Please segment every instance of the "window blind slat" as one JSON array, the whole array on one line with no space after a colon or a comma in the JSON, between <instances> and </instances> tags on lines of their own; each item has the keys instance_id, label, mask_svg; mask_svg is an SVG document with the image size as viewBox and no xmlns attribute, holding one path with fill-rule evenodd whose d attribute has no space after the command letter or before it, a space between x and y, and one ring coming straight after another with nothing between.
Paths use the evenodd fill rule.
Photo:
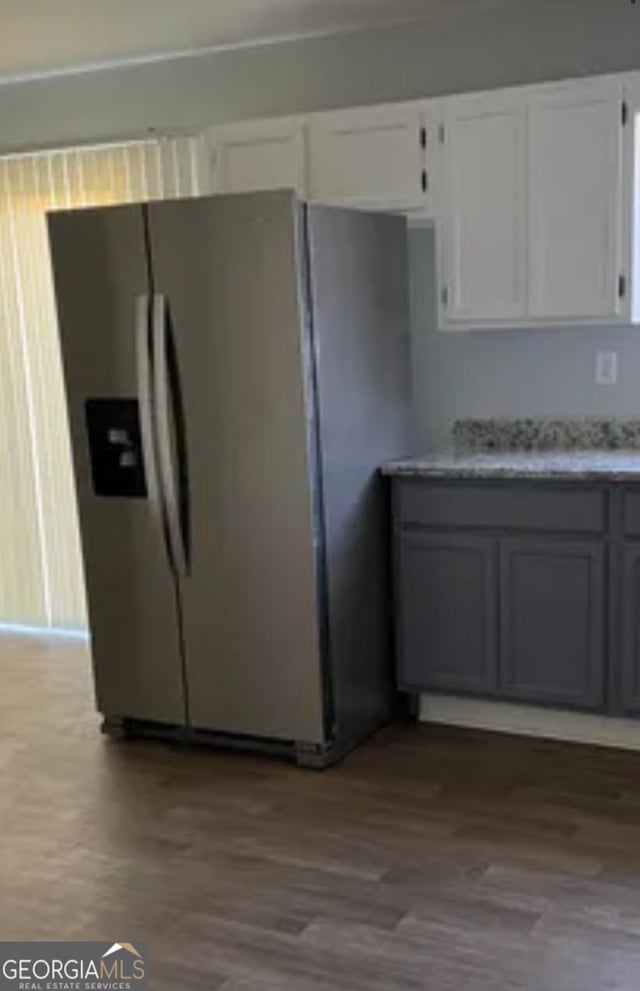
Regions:
<instances>
[{"instance_id":1,"label":"window blind slat","mask_svg":"<svg viewBox=\"0 0 640 991\"><path fill-rule=\"evenodd\" d=\"M0 473L4 483L0 487L0 622L62 628L82 628L87 625L80 543L62 369L46 223L46 211L197 194L201 177L194 163L202 160L198 139L179 138L0 158Z\"/></svg>"},{"instance_id":2,"label":"window blind slat","mask_svg":"<svg viewBox=\"0 0 640 991\"><path fill-rule=\"evenodd\" d=\"M0 444L1 472L5 485L0 486L0 595L7 603L7 615L19 622L37 622L48 617L43 567L39 509L37 502L36 460L32 447L33 419L31 415L28 372L26 362L22 297L23 274L20 267L18 242L19 226L16 222L15 209L8 205L0 214L0 252L2 275L2 293L0 315L4 331L0 343ZM0 162L0 197L5 198L14 187L21 196L22 184L20 171L15 162Z\"/></svg>"}]
</instances>

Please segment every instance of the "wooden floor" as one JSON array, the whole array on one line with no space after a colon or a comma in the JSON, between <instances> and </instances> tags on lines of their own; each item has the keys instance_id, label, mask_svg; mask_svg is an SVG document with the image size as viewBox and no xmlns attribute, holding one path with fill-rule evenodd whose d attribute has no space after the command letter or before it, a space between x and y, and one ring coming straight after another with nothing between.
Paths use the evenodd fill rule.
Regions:
<instances>
[{"instance_id":1,"label":"wooden floor","mask_svg":"<svg viewBox=\"0 0 640 991\"><path fill-rule=\"evenodd\" d=\"M277 761L141 742L121 744L101 738L93 708L84 643L4 638L0 640L0 939L71 938L148 942L152 991L401 991L418 988L436 991L634 989L640 987L640 757L625 753L435 728L399 726L384 732L339 767L324 773L303 771Z\"/></svg>"}]
</instances>

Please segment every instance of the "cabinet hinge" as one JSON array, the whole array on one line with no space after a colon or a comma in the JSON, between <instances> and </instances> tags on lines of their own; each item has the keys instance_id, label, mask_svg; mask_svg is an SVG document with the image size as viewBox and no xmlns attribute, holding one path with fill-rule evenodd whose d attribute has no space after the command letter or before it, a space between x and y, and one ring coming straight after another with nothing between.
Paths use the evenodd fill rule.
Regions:
<instances>
[{"instance_id":1,"label":"cabinet hinge","mask_svg":"<svg viewBox=\"0 0 640 991\"><path fill-rule=\"evenodd\" d=\"M427 132L425 127L420 127L420 147L425 150L427 146Z\"/></svg>"},{"instance_id":2,"label":"cabinet hinge","mask_svg":"<svg viewBox=\"0 0 640 991\"><path fill-rule=\"evenodd\" d=\"M618 281L618 290L619 298L623 299L626 297L627 289L627 280L625 275L621 274Z\"/></svg>"},{"instance_id":3,"label":"cabinet hinge","mask_svg":"<svg viewBox=\"0 0 640 991\"><path fill-rule=\"evenodd\" d=\"M444 124L440 124L438 130L439 140L441 144L444 144L445 140L445 128Z\"/></svg>"},{"instance_id":4,"label":"cabinet hinge","mask_svg":"<svg viewBox=\"0 0 640 991\"><path fill-rule=\"evenodd\" d=\"M428 174L426 170L422 170L421 175L421 187L423 192L426 193L428 190Z\"/></svg>"},{"instance_id":5,"label":"cabinet hinge","mask_svg":"<svg viewBox=\"0 0 640 991\"><path fill-rule=\"evenodd\" d=\"M628 122L629 110L627 101L623 101L622 106L621 116L622 120L622 126L626 126Z\"/></svg>"},{"instance_id":6,"label":"cabinet hinge","mask_svg":"<svg viewBox=\"0 0 640 991\"><path fill-rule=\"evenodd\" d=\"M444 308L448 306L449 298L449 294L448 287L444 286L441 291L441 302Z\"/></svg>"}]
</instances>

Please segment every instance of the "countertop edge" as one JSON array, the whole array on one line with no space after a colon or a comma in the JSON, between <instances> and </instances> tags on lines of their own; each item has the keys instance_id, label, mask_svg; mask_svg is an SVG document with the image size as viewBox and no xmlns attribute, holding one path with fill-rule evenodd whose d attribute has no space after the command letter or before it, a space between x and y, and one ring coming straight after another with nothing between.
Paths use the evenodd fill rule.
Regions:
<instances>
[{"instance_id":1,"label":"countertop edge","mask_svg":"<svg viewBox=\"0 0 640 991\"><path fill-rule=\"evenodd\" d=\"M584 451L493 452L481 454L473 453L469 454L445 452L395 459L381 466L381 473L388 477L435 479L462 479L489 480L510 479L562 481L621 482L640 483L640 451L629 450L624 452L597 450L592 452Z\"/></svg>"},{"instance_id":2,"label":"countertop edge","mask_svg":"<svg viewBox=\"0 0 640 991\"><path fill-rule=\"evenodd\" d=\"M381 472L385 477L411 479L473 479L477 480L518 479L562 481L595 481L630 482L640 483L640 471L616 471L608 469L573 470L543 470L515 468L493 469L445 469L427 468L419 469L384 467Z\"/></svg>"}]
</instances>

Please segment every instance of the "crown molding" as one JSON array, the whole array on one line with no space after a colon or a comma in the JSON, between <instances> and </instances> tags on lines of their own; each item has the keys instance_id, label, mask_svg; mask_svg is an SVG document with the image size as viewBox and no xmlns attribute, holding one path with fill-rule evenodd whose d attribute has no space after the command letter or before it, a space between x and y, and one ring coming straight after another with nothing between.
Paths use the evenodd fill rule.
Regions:
<instances>
[{"instance_id":1,"label":"crown molding","mask_svg":"<svg viewBox=\"0 0 640 991\"><path fill-rule=\"evenodd\" d=\"M429 19L423 14L416 16L381 18L372 23L354 22L335 27L306 32L294 32L232 42L119 58L108 59L59 67L15 73L0 74L0 87L24 83L125 69L175 61L204 58L214 55L252 50L258 50L307 41L335 38L424 23Z\"/></svg>"}]
</instances>

